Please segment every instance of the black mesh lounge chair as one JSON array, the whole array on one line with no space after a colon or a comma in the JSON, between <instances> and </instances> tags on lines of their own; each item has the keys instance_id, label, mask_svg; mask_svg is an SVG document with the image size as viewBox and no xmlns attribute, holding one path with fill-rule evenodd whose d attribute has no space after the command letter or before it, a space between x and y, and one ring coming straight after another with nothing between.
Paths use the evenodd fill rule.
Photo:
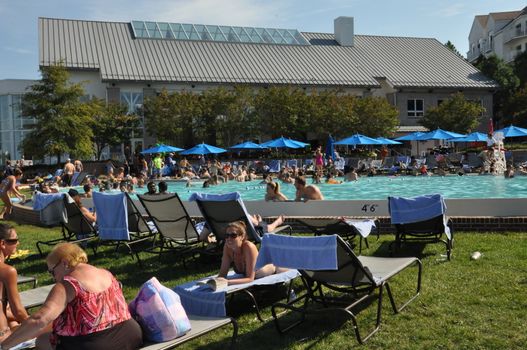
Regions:
<instances>
[{"instance_id":1,"label":"black mesh lounge chair","mask_svg":"<svg viewBox=\"0 0 527 350\"><path fill-rule=\"evenodd\" d=\"M453 237L454 233L451 220L446 217L446 206L441 195L437 194L433 195L420 196L412 198L388 197L391 220L396 229L395 236L395 240L390 247L392 250L394 245L399 248L406 243L441 243L445 244L447 253L447 259L450 260L453 246ZM446 239L442 238L445 233Z\"/></svg>"},{"instance_id":2,"label":"black mesh lounge chair","mask_svg":"<svg viewBox=\"0 0 527 350\"><path fill-rule=\"evenodd\" d=\"M152 247L146 251L161 254L166 251L174 251L183 257L187 254L191 254L197 246L199 235L192 220L188 214L178 195L174 194L158 195L138 195L139 200L145 209L157 232L158 236Z\"/></svg>"},{"instance_id":3,"label":"black mesh lounge chair","mask_svg":"<svg viewBox=\"0 0 527 350\"><path fill-rule=\"evenodd\" d=\"M314 233L315 236L337 234L350 244L353 246L353 241L355 237L359 236L359 254L362 250L362 244L363 238L354 226L348 224L344 221L340 219L297 219L298 222L305 226ZM377 235L379 238L379 225L376 219ZM369 247L367 238L364 238L364 241L367 247Z\"/></svg>"},{"instance_id":4,"label":"black mesh lounge chair","mask_svg":"<svg viewBox=\"0 0 527 350\"><path fill-rule=\"evenodd\" d=\"M97 243L107 245L115 245L117 252L120 246L124 245L127 249L129 253L137 258L138 263L141 263L138 253L141 249L137 247L148 245L149 247L154 238L154 234L144 218L133 201L127 193L108 194L102 193L94 193L94 203L98 212L97 221L99 229L99 239ZM117 223L113 222L112 218L117 218L121 216L121 220ZM116 231L120 233L117 238L111 233ZM118 214L122 212L126 215L119 216ZM111 198L115 196L118 200ZM126 216L126 221L122 218Z\"/></svg>"},{"instance_id":5,"label":"black mesh lounge chair","mask_svg":"<svg viewBox=\"0 0 527 350\"><path fill-rule=\"evenodd\" d=\"M67 214L67 222L62 223L62 237L46 241L37 241L36 246L41 256L44 256L41 247L42 245L53 246L61 242L81 243L93 240L97 238L97 231L94 227L83 214L78 206L74 202L70 202L67 194L63 198Z\"/></svg>"},{"instance_id":6,"label":"black mesh lounge chair","mask_svg":"<svg viewBox=\"0 0 527 350\"><path fill-rule=\"evenodd\" d=\"M273 256L278 258L265 261L264 264L270 262L291 268L295 265L304 265L299 269L306 292L287 303L275 303L272 307L272 312L276 327L279 332L283 333L302 323L305 319L308 313L335 311L341 312L350 317L353 323L356 337L359 343L363 343L379 330L381 319L383 295L385 287L394 313L398 313L419 295L421 286L421 278L422 266L420 260L414 257L392 258L356 256L350 246L337 235L307 238L270 235L263 236L261 255L267 245L272 250L280 250L284 247L283 251ZM418 266L416 292L400 306L396 305L389 283L389 279L411 266ZM360 332L357 316L365 306L377 299L377 308L375 325L365 336ZM288 310L298 314L299 318L285 326L280 320L277 311ZM328 269L328 265L317 265L323 259L335 259L335 269ZM322 304L325 308L315 310L310 308L311 302ZM309 245L304 244L306 239L313 240ZM286 261L291 256L296 256L290 263ZM331 296L324 294L329 290L333 292Z\"/></svg>"},{"instance_id":7,"label":"black mesh lounge chair","mask_svg":"<svg viewBox=\"0 0 527 350\"><path fill-rule=\"evenodd\" d=\"M191 201L196 201L197 205L205 220L211 232L215 235L218 242L224 242L224 237L225 229L228 224L235 221L244 221L246 225L249 239L257 243L261 241L261 237L266 231L266 227L257 227L253 226L240 194L236 192L218 195L214 194L193 193L189 199ZM274 233L288 229L291 233L291 226L285 225L273 230Z\"/></svg>"}]
</instances>

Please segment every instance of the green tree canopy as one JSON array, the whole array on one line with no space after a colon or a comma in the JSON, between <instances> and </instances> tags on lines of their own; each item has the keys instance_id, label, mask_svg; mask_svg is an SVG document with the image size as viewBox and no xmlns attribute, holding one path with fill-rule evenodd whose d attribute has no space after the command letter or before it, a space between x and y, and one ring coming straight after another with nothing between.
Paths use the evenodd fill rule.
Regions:
<instances>
[{"instance_id":1,"label":"green tree canopy","mask_svg":"<svg viewBox=\"0 0 527 350\"><path fill-rule=\"evenodd\" d=\"M172 144L179 144L185 147L190 146L194 144L195 136L194 132L197 123L199 126L199 118L201 118L203 108L200 95L186 91L171 93L163 89L159 95L145 100L144 107L144 112L147 131L157 138L157 141Z\"/></svg>"},{"instance_id":2,"label":"green tree canopy","mask_svg":"<svg viewBox=\"0 0 527 350\"><path fill-rule=\"evenodd\" d=\"M254 94L253 89L242 85L234 87L233 93L234 97L228 107L227 113L224 117L217 120L218 128L221 138L223 146L228 147L243 141L255 139L260 135L260 126L258 117L255 112L254 103Z\"/></svg>"},{"instance_id":3,"label":"green tree canopy","mask_svg":"<svg viewBox=\"0 0 527 350\"><path fill-rule=\"evenodd\" d=\"M237 97L232 91L229 91L223 87L219 87L219 88L208 90L203 93L200 100L201 101L202 111L201 115L194 120L195 124L194 128L196 137L201 140L213 145L216 145L217 141L217 131L221 133L222 129L221 127L230 110L230 106L233 104Z\"/></svg>"},{"instance_id":4,"label":"green tree canopy","mask_svg":"<svg viewBox=\"0 0 527 350\"><path fill-rule=\"evenodd\" d=\"M388 136L394 133L399 123L398 118L399 114L398 110L394 106L390 105L386 98L378 97L365 97L356 101L354 110L357 116L357 123L355 126L356 131L363 134L371 137Z\"/></svg>"},{"instance_id":5,"label":"green tree canopy","mask_svg":"<svg viewBox=\"0 0 527 350\"><path fill-rule=\"evenodd\" d=\"M262 134L268 135L273 138L283 136L288 136L294 138L301 138L305 136L307 122L304 117L305 115L302 107L306 105L307 95L300 89L287 86L272 86L267 88L259 90L254 102L255 111L260 121L262 130Z\"/></svg>"},{"instance_id":6,"label":"green tree canopy","mask_svg":"<svg viewBox=\"0 0 527 350\"><path fill-rule=\"evenodd\" d=\"M512 124L526 128L527 128L527 86L524 87L515 91L510 97L504 111L505 115L503 121L503 125L507 125Z\"/></svg>"},{"instance_id":7,"label":"green tree canopy","mask_svg":"<svg viewBox=\"0 0 527 350\"><path fill-rule=\"evenodd\" d=\"M40 158L49 155L57 155L60 163L60 154L68 153L77 157L87 157L93 154L92 141L93 136L90 122L90 108L85 104L80 102L80 98L85 94L81 84L72 84L68 82L69 72L60 64L41 68L42 79L30 87L31 91L26 94L22 101L22 115L36 118L36 124L34 128L27 136L22 145L25 155Z\"/></svg>"},{"instance_id":8,"label":"green tree canopy","mask_svg":"<svg viewBox=\"0 0 527 350\"><path fill-rule=\"evenodd\" d=\"M102 150L107 146L115 146L129 141L130 137L131 131L139 125L139 117L135 115L127 115L127 106L114 103L107 104L103 99L93 99L89 104L92 121L93 139L95 146L96 157L100 160Z\"/></svg>"},{"instance_id":9,"label":"green tree canopy","mask_svg":"<svg viewBox=\"0 0 527 350\"><path fill-rule=\"evenodd\" d=\"M443 45L459 56L463 58L464 58L461 54L457 49L453 43L449 40Z\"/></svg>"},{"instance_id":10,"label":"green tree canopy","mask_svg":"<svg viewBox=\"0 0 527 350\"><path fill-rule=\"evenodd\" d=\"M500 85L500 89L494 94L493 109L493 114L496 119L501 121L504 116L504 111L506 108L507 102L509 98L519 86L520 81L514 73L512 66L508 65L501 59L494 55L492 55L487 58L481 56L475 66L483 72L486 76L495 80Z\"/></svg>"},{"instance_id":11,"label":"green tree canopy","mask_svg":"<svg viewBox=\"0 0 527 350\"><path fill-rule=\"evenodd\" d=\"M360 98L345 94L338 90L307 91L303 89L286 86L273 86L257 90L247 86L236 86L232 89L219 88L208 90L200 94L185 91L170 93L163 91L157 96L145 101L145 117L148 131L156 136L158 140L170 141L181 146L182 140L186 140L183 144L188 146L201 141L226 147L242 141L265 137L275 137L284 136L306 140L308 132L314 133L323 140L329 133L336 137L343 137L358 132L378 136L390 136L398 124L398 111L383 98L377 97Z\"/></svg>"},{"instance_id":12,"label":"green tree canopy","mask_svg":"<svg viewBox=\"0 0 527 350\"><path fill-rule=\"evenodd\" d=\"M431 130L439 128L459 133L465 133L470 130L474 130L480 123L480 116L485 110L482 106L475 102L467 101L462 93L456 93L436 107L429 108L419 123Z\"/></svg>"},{"instance_id":13,"label":"green tree canopy","mask_svg":"<svg viewBox=\"0 0 527 350\"><path fill-rule=\"evenodd\" d=\"M514 72L518 78L520 82L520 87L524 88L527 82L527 51L525 51L515 57L514 64Z\"/></svg>"}]
</instances>

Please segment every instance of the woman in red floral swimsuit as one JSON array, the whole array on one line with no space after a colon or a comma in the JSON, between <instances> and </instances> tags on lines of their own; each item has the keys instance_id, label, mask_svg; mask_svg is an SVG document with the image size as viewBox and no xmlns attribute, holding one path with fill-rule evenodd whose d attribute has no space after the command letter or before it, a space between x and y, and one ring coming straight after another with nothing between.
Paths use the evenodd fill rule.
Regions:
<instances>
[{"instance_id":1,"label":"woman in red floral swimsuit","mask_svg":"<svg viewBox=\"0 0 527 350\"><path fill-rule=\"evenodd\" d=\"M42 308L28 319L10 336L0 344L0 349L7 349L21 342L37 336L37 348L46 348L84 350L90 349L138 349L142 344L142 331L137 322L131 317L119 283L109 271L87 264L87 255L78 245L68 243L57 244L47 258L48 271L53 275L56 282Z\"/></svg>"}]
</instances>

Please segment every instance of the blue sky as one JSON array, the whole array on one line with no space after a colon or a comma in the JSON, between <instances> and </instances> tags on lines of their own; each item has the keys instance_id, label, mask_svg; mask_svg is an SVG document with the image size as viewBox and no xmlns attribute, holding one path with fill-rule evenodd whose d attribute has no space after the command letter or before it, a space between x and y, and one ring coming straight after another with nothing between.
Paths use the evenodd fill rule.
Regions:
<instances>
[{"instance_id":1,"label":"blue sky","mask_svg":"<svg viewBox=\"0 0 527 350\"><path fill-rule=\"evenodd\" d=\"M451 41L464 56L468 48L468 35L475 15L506 11L519 10L527 5L526 1L514 0L332 0L317 1L313 0L82 0L0 0L0 79L38 79L38 39L37 18L43 17L112 21L150 20L191 23L272 27L294 29L306 32L333 32L333 19L339 16L354 16L355 34L425 37L433 37L442 42Z\"/></svg>"}]
</instances>

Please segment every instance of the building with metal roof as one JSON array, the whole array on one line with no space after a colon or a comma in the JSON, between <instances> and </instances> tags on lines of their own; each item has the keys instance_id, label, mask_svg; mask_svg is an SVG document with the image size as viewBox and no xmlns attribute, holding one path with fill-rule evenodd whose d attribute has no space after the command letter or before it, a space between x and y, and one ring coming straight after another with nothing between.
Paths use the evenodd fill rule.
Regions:
<instances>
[{"instance_id":1,"label":"building with metal roof","mask_svg":"<svg viewBox=\"0 0 527 350\"><path fill-rule=\"evenodd\" d=\"M463 91L468 99L480 101L487 110L487 118L492 116L492 93L498 86L465 60L432 38L355 35L352 17L340 17L335 20L335 33L311 33L288 29L219 26L143 21L111 22L39 18L39 63L41 67L52 65L60 61L71 72L73 81L87 81L85 88L88 94L127 103L131 112L143 102L144 97L153 95L161 89L202 91L213 87L246 84L256 88L272 85L289 85L307 88L339 88L358 96L384 96L399 109L401 126L416 126L427 108L435 106L454 92ZM144 142L141 137L134 142Z\"/></svg>"}]
</instances>

